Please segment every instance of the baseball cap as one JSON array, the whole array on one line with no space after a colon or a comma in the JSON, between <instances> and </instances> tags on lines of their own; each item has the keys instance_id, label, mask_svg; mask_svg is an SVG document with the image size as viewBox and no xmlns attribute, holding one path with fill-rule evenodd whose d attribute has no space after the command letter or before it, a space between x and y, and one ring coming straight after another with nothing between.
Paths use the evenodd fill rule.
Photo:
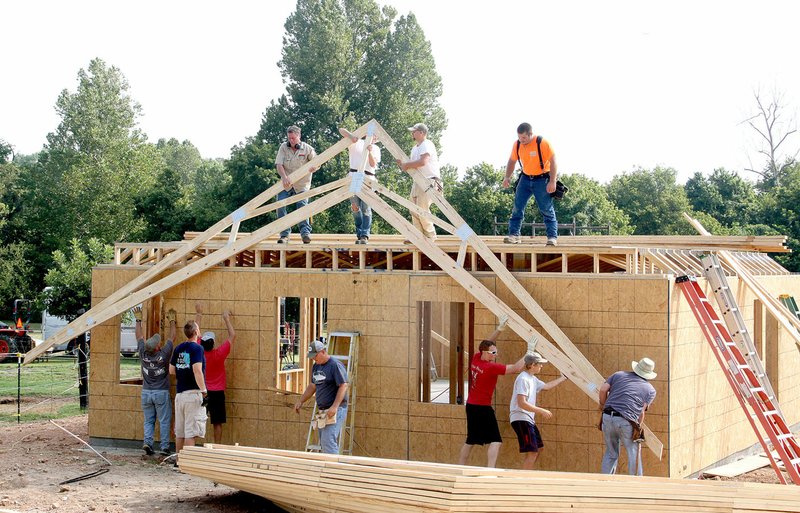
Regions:
<instances>
[{"instance_id":1,"label":"baseball cap","mask_svg":"<svg viewBox=\"0 0 800 513\"><path fill-rule=\"evenodd\" d=\"M424 132L426 135L429 131L427 125L423 123L418 123L407 129L412 132L418 130Z\"/></svg>"},{"instance_id":2,"label":"baseball cap","mask_svg":"<svg viewBox=\"0 0 800 513\"><path fill-rule=\"evenodd\" d=\"M543 357L540 353L536 352L530 353L533 358L533 363L540 364L550 363L549 362L549 361Z\"/></svg>"},{"instance_id":3,"label":"baseball cap","mask_svg":"<svg viewBox=\"0 0 800 513\"><path fill-rule=\"evenodd\" d=\"M152 336L145 341L144 344L145 351L152 352L156 350L161 340L161 336L157 333Z\"/></svg>"},{"instance_id":4,"label":"baseball cap","mask_svg":"<svg viewBox=\"0 0 800 513\"><path fill-rule=\"evenodd\" d=\"M317 354L319 352L327 349L327 346L319 340L316 340L309 343L308 358L314 358Z\"/></svg>"},{"instance_id":5,"label":"baseball cap","mask_svg":"<svg viewBox=\"0 0 800 513\"><path fill-rule=\"evenodd\" d=\"M216 338L214 332L208 331L206 333L205 331L201 337L202 340L212 340L212 341L216 340Z\"/></svg>"}]
</instances>

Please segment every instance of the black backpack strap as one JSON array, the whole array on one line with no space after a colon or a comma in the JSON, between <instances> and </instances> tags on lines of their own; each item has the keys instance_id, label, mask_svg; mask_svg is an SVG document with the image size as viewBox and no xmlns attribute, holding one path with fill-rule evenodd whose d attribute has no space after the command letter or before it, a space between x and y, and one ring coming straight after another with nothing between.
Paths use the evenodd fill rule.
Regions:
<instances>
[{"instance_id":1,"label":"black backpack strap","mask_svg":"<svg viewBox=\"0 0 800 513\"><path fill-rule=\"evenodd\" d=\"M520 166L520 170L524 173L524 171L520 157L519 151L520 145L521 144L519 140L517 140L516 145L516 151L518 162Z\"/></svg>"},{"instance_id":2,"label":"black backpack strap","mask_svg":"<svg viewBox=\"0 0 800 513\"><path fill-rule=\"evenodd\" d=\"M538 135L536 139L537 149L537 153L539 158L540 168L543 173L544 171L544 165L541 152L541 146L542 136ZM518 152L519 144L519 140L518 143L517 150ZM519 153L518 156L519 158Z\"/></svg>"}]
</instances>

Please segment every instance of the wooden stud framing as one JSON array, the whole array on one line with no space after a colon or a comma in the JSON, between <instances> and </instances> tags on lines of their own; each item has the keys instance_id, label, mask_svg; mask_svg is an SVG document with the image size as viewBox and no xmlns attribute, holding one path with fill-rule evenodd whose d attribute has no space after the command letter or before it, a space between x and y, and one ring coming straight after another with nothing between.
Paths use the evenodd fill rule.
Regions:
<instances>
[{"instance_id":1,"label":"wooden stud framing","mask_svg":"<svg viewBox=\"0 0 800 513\"><path fill-rule=\"evenodd\" d=\"M27 353L25 359L25 364L30 363L52 346L66 341L89 330L94 324L101 322L125 310L124 308L115 308L116 303L149 283L175 263L180 262L184 257L234 223L236 219L257 207L274 196L284 187L280 181L269 188L183 246L124 286L118 289L87 312L60 330L55 335ZM350 140L343 138L294 172L288 177L293 183L309 174L312 167L317 168L348 147ZM352 134L358 138L366 135L367 126L363 125ZM99 311L103 311L110 307L117 312L100 319ZM233 248L236 243L230 244Z\"/></svg>"},{"instance_id":2,"label":"wooden stud framing","mask_svg":"<svg viewBox=\"0 0 800 513\"><path fill-rule=\"evenodd\" d=\"M604 379L547 315L505 268L498 265L499 261L490 253L491 265L502 269L511 279L511 289L524 304L531 309L538 309L539 315L533 315L541 325L547 324L561 335L558 345L571 351L569 356L560 351L469 273L459 266L437 246L430 241L415 227L403 218L371 190L363 188L356 194L386 221L415 244L419 248L444 271L452 277L480 302L499 318L505 316L509 318L509 326L524 340L537 340L537 349L594 401L599 401L597 391ZM660 458L663 450L663 443L645 426L648 447ZM593 374L586 373L587 368L592 370ZM477 238L474 234L469 240Z\"/></svg>"},{"instance_id":3,"label":"wooden stud framing","mask_svg":"<svg viewBox=\"0 0 800 513\"><path fill-rule=\"evenodd\" d=\"M775 298L762 286L753 277L747 270L743 268L733 256L727 251L721 250L717 252L720 260L724 262L731 267L748 287L763 303L772 316L776 318L781 325L786 329L793 338L800 348L800 320L791 315L787 315L787 312L781 303ZM697 231L702 235L711 235L700 222L684 213L684 216Z\"/></svg>"}]
</instances>

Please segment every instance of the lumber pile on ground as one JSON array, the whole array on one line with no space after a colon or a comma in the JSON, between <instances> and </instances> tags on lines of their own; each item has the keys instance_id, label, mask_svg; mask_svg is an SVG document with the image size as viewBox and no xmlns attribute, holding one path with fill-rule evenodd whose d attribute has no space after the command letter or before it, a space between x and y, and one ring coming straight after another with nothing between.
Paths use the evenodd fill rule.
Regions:
<instances>
[{"instance_id":1,"label":"lumber pile on ground","mask_svg":"<svg viewBox=\"0 0 800 513\"><path fill-rule=\"evenodd\" d=\"M381 513L438 511L445 512L586 512L611 511L737 512L800 512L797 490L791 486L750 483L701 481L591 474L506 470L420 462L319 454L236 446L208 445L204 447L187 447L180 453L179 464L183 472L262 496L290 511L301 512L370 512Z\"/></svg>"}]
</instances>

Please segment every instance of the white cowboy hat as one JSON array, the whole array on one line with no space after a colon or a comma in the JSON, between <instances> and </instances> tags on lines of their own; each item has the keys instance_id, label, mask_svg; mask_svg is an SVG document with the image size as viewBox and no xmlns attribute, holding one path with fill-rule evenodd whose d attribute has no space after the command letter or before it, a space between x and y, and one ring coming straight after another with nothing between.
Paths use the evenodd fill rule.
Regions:
<instances>
[{"instance_id":1,"label":"white cowboy hat","mask_svg":"<svg viewBox=\"0 0 800 513\"><path fill-rule=\"evenodd\" d=\"M657 375L657 373L653 372L655 364L651 359L645 357L638 362L632 360L632 370L638 375L646 380L650 380L654 379Z\"/></svg>"}]
</instances>

